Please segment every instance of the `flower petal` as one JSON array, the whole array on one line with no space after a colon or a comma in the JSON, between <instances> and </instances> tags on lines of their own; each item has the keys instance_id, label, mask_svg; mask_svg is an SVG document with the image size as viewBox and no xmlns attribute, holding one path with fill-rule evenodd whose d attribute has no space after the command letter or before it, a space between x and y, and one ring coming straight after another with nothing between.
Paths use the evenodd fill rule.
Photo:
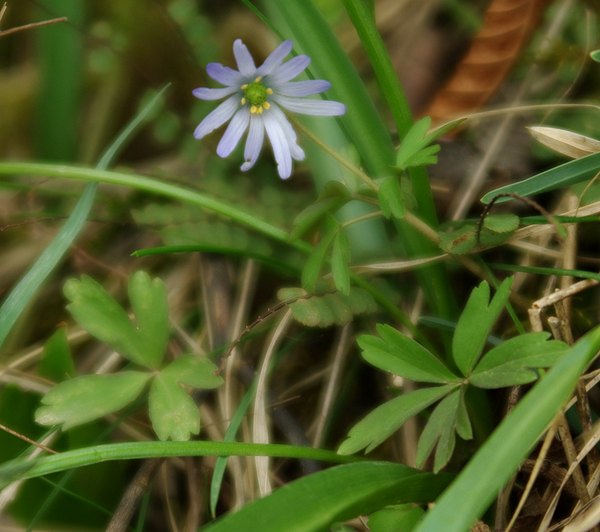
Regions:
<instances>
[{"instance_id":1,"label":"flower petal","mask_svg":"<svg viewBox=\"0 0 600 532\"><path fill-rule=\"evenodd\" d=\"M233 51L240 74L245 78L254 76L256 72L256 67L253 59L247 48L243 43L241 39L235 39L233 47Z\"/></svg>"},{"instance_id":2,"label":"flower petal","mask_svg":"<svg viewBox=\"0 0 600 532\"><path fill-rule=\"evenodd\" d=\"M299 97L320 93L329 89L331 85L328 81L322 80L305 80L307 81L289 82L276 85L272 85L273 90L279 94L284 96Z\"/></svg>"},{"instance_id":3,"label":"flower petal","mask_svg":"<svg viewBox=\"0 0 600 532\"><path fill-rule=\"evenodd\" d=\"M246 171L252 168L255 164L260 154L263 145L265 128L262 117L259 115L252 115L250 118L250 122L249 129L244 152L244 157L245 161L241 167L241 171Z\"/></svg>"},{"instance_id":4,"label":"flower petal","mask_svg":"<svg viewBox=\"0 0 600 532\"><path fill-rule=\"evenodd\" d=\"M299 161L304 160L305 154L301 147L297 143L297 135L291 124L285 115L277 105L272 104L269 113L273 114L275 118L278 122L288 142L292 158Z\"/></svg>"},{"instance_id":5,"label":"flower petal","mask_svg":"<svg viewBox=\"0 0 600 532\"><path fill-rule=\"evenodd\" d=\"M339 102L319 99L310 99L306 100L302 99L276 95L273 95L273 99L284 108L297 113L318 116L332 116L343 115L346 109L345 105Z\"/></svg>"},{"instance_id":6,"label":"flower petal","mask_svg":"<svg viewBox=\"0 0 600 532\"><path fill-rule=\"evenodd\" d=\"M289 146L288 141L282 129L279 121L274 113L266 113L263 119L266 131L272 146L273 152L277 165L279 175L282 179L286 179L290 177L292 168L292 159Z\"/></svg>"},{"instance_id":7,"label":"flower petal","mask_svg":"<svg viewBox=\"0 0 600 532\"><path fill-rule=\"evenodd\" d=\"M285 82L297 76L305 70L310 63L310 58L305 55L300 55L291 59L287 62L275 68L269 76L268 80L264 81L267 83L277 84Z\"/></svg>"},{"instance_id":8,"label":"flower petal","mask_svg":"<svg viewBox=\"0 0 600 532\"><path fill-rule=\"evenodd\" d=\"M204 118L197 127L194 132L194 137L199 140L219 127L229 120L238 108L240 104L238 95L234 95L223 102Z\"/></svg>"},{"instance_id":9,"label":"flower petal","mask_svg":"<svg viewBox=\"0 0 600 532\"><path fill-rule=\"evenodd\" d=\"M227 157L234 150L242 136L248 127L250 117L250 113L247 107L242 107L233 117L226 130L217 147L217 154L223 158Z\"/></svg>"},{"instance_id":10,"label":"flower petal","mask_svg":"<svg viewBox=\"0 0 600 532\"><path fill-rule=\"evenodd\" d=\"M264 76L270 74L275 68L279 67L285 58L292 50L292 43L290 40L286 40L279 45L266 59L261 66L257 69L256 74L258 76Z\"/></svg>"},{"instance_id":11,"label":"flower petal","mask_svg":"<svg viewBox=\"0 0 600 532\"><path fill-rule=\"evenodd\" d=\"M207 74L216 81L224 85L231 86L235 86L239 87L243 82L243 76L237 71L229 67L224 66L219 63L209 63L206 67Z\"/></svg>"},{"instance_id":12,"label":"flower petal","mask_svg":"<svg viewBox=\"0 0 600 532\"><path fill-rule=\"evenodd\" d=\"M204 100L218 100L230 95L237 91L237 87L213 88L206 88L202 87L193 90L192 92L195 97Z\"/></svg>"}]
</instances>

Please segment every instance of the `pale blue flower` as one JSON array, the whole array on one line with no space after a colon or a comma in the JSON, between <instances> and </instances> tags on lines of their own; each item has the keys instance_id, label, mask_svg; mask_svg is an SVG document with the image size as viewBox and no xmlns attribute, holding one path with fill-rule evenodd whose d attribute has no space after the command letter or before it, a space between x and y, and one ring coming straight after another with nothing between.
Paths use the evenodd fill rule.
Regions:
<instances>
[{"instance_id":1,"label":"pale blue flower","mask_svg":"<svg viewBox=\"0 0 600 532\"><path fill-rule=\"evenodd\" d=\"M203 100L225 100L201 121L194 133L195 139L201 139L230 120L224 134L217 147L217 154L221 157L227 157L235 148L246 131L248 131L241 170L246 171L253 167L259 156L266 132L272 147L279 174L282 179L290 177L292 170L292 160L304 160L305 154L298 144L296 133L282 110L317 116L333 116L345 114L345 107L342 103L317 99L303 99L304 96L322 93L330 88L330 83L324 80L289 81L305 71L311 60L307 55L299 55L283 63L293 47L291 41L284 41L268 56L262 65L257 68L247 48L238 38L232 46L238 70L215 63L209 63L206 68L207 74L225 87L219 88L198 88L193 91L194 96Z\"/></svg>"}]
</instances>

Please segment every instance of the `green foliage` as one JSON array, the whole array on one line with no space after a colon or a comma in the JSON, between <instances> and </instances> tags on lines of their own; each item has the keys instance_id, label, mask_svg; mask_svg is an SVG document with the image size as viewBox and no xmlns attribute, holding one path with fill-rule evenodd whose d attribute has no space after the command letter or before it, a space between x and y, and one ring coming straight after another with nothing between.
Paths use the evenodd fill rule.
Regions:
<instances>
[{"instance_id":1,"label":"green foliage","mask_svg":"<svg viewBox=\"0 0 600 532\"><path fill-rule=\"evenodd\" d=\"M597 354L600 347L600 327L596 327L573 346L567 349L564 355L515 407L461 471L457 478L437 501L435 506L414 531L423 532L462 532L470 529L477 519L481 517L488 506L516 471L573 392L579 378Z\"/></svg>"},{"instance_id":2,"label":"green foliage","mask_svg":"<svg viewBox=\"0 0 600 532\"><path fill-rule=\"evenodd\" d=\"M389 532L408 531L412 530L423 517L425 513L423 509L418 506L411 504L401 504L388 507L378 511L370 515L368 521L369 530L372 532Z\"/></svg>"},{"instance_id":3,"label":"green foliage","mask_svg":"<svg viewBox=\"0 0 600 532\"><path fill-rule=\"evenodd\" d=\"M163 361L169 335L168 308L164 284L158 279L152 279L144 272L135 272L129 280L129 296L134 313L134 321L130 320L128 314L97 282L86 276L68 281L65 286L65 294L71 302L67 307L81 326L98 339L106 343L142 370L138 371L129 370L110 375L83 375L65 381L52 388L42 399L42 406L36 411L36 421L44 426L61 425L65 430L120 410L134 401L149 384L149 415L154 429L160 439L186 440L200 431L200 421L196 405L184 388L212 389L221 385L223 379L216 375L217 367L207 359L191 355L184 355L165 365Z\"/></svg>"},{"instance_id":4,"label":"green foliage","mask_svg":"<svg viewBox=\"0 0 600 532\"><path fill-rule=\"evenodd\" d=\"M351 287L348 295L338 292L310 294L302 288L281 288L277 294L278 299L283 302L290 301L289 305L295 320L308 327L329 327L333 325L341 326L350 322L354 316L372 313L377 310L377 305L372 296L364 289L357 287Z\"/></svg>"},{"instance_id":5,"label":"green foliage","mask_svg":"<svg viewBox=\"0 0 600 532\"><path fill-rule=\"evenodd\" d=\"M358 339L363 358L375 367L414 381L438 385L404 394L379 406L353 427L337 452L348 455L364 448L368 453L395 432L410 418L436 402L440 401L431 414L419 439L416 464L421 467L435 448L434 471L440 471L451 459L456 441L456 434L465 439L472 439L472 428L463 396L468 386L483 388L501 388L535 381L539 375L538 369L552 366L565 353L565 343L548 339L547 333L529 333L510 339L491 349L482 357L482 353L493 326L508 300L513 278L508 278L499 286L491 301L489 284L483 282L473 290L457 323L452 342L452 360L461 375L456 374L424 346L388 325L377 325L378 336L362 335Z\"/></svg>"},{"instance_id":6,"label":"green foliage","mask_svg":"<svg viewBox=\"0 0 600 532\"><path fill-rule=\"evenodd\" d=\"M444 489L451 477L445 475L434 475L396 464L379 462L364 462L338 466L308 476L287 484L270 495L247 505L240 511L226 516L203 529L209 532L231 532L243 530L247 532L278 532L283 530L301 532L327 530L334 523L372 512L393 503L423 503L431 500Z\"/></svg>"},{"instance_id":7,"label":"green foliage","mask_svg":"<svg viewBox=\"0 0 600 532\"><path fill-rule=\"evenodd\" d=\"M89 422L121 409L130 403L138 397L151 376L148 372L124 371L113 375L84 375L65 381L51 389L42 399L43 406L37 410L35 418L37 423L48 426L61 425L64 430Z\"/></svg>"},{"instance_id":8,"label":"green foliage","mask_svg":"<svg viewBox=\"0 0 600 532\"><path fill-rule=\"evenodd\" d=\"M426 166L438 163L436 154L440 151L440 146L436 144L431 144L436 138L434 134L428 132L431 126L431 117L424 117L414 123L404 136L396 154L395 164L398 169L403 170L412 167Z\"/></svg>"},{"instance_id":9,"label":"green foliage","mask_svg":"<svg viewBox=\"0 0 600 532\"><path fill-rule=\"evenodd\" d=\"M520 182L514 183L495 189L485 194L480 200L484 203L488 203L500 194L515 194L525 197L563 188L588 180L594 177L600 169L600 153L595 153L576 159L542 172ZM509 201L511 197L501 197L495 203Z\"/></svg>"},{"instance_id":10,"label":"green foliage","mask_svg":"<svg viewBox=\"0 0 600 532\"><path fill-rule=\"evenodd\" d=\"M145 272L137 272L131 278L129 284L129 293L131 304L135 314L135 321L131 321L126 312L106 291L100 284L85 275L80 280L72 279L65 284L64 292L70 303L67 307L77 322L94 336L112 347L123 356L135 363L150 369L156 369L162 361L169 333L168 314L164 284L157 279L152 281Z\"/></svg>"},{"instance_id":11,"label":"green foliage","mask_svg":"<svg viewBox=\"0 0 600 532\"><path fill-rule=\"evenodd\" d=\"M406 213L406 208L400 184L399 178L395 176L389 176L380 181L378 193L379 204L384 217L391 218L402 219Z\"/></svg>"},{"instance_id":12,"label":"green foliage","mask_svg":"<svg viewBox=\"0 0 600 532\"><path fill-rule=\"evenodd\" d=\"M457 227L453 223L449 229L440 231L439 235L440 239L440 248L444 251L456 255L462 255L475 251L479 248L485 248L499 246L508 240L518 228L520 224L520 220L518 216L510 214L499 214L489 215L485 217L481 225L474 222L467 222Z\"/></svg>"}]
</instances>

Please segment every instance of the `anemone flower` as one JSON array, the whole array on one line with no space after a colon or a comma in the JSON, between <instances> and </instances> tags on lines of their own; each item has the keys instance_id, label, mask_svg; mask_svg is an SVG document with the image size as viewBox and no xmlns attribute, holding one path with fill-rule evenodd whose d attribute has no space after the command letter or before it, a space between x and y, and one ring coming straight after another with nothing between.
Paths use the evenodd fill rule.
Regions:
<instances>
[{"instance_id":1,"label":"anemone flower","mask_svg":"<svg viewBox=\"0 0 600 532\"><path fill-rule=\"evenodd\" d=\"M300 161L306 156L297 142L297 136L284 111L317 116L335 116L344 114L346 108L342 103L320 99L304 99L303 97L321 93L329 89L330 83L324 80L289 81L302 73L311 62L307 55L299 55L283 63L293 47L291 41L283 41L257 69L248 49L239 38L232 45L238 71L214 62L206 66L207 75L225 87L218 88L198 88L193 91L194 96L203 100L225 100L201 121L194 133L195 139L201 139L230 120L228 125L217 147L217 154L221 157L228 157L235 148L246 131L248 131L241 170L246 171L253 167L257 160L264 142L265 132L270 141L280 177L285 180L290 177L292 170L292 159Z\"/></svg>"}]
</instances>

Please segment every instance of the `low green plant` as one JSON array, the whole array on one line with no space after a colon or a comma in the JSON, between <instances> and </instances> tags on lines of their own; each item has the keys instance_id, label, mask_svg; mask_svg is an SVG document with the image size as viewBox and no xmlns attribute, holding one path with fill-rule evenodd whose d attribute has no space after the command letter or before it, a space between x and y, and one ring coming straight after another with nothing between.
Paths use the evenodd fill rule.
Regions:
<instances>
[{"instance_id":1,"label":"low green plant","mask_svg":"<svg viewBox=\"0 0 600 532\"><path fill-rule=\"evenodd\" d=\"M207 358L193 354L185 354L168 363L164 359L170 332L165 285L158 279L151 279L147 273L140 271L131 276L128 285L130 302L134 316L131 320L127 313L106 291L101 285L88 276L68 281L64 287L65 295L70 302L67 307L75 320L94 337L105 343L130 362L131 366L115 374L78 376L58 384L42 397L42 405L36 412L36 422L48 426L60 426L65 430L97 419L122 409L136 400L146 389L150 422L159 439L183 441L200 432L200 419L197 406L187 390L196 389L215 389L224 381L217 374L217 366Z\"/></svg>"}]
</instances>

